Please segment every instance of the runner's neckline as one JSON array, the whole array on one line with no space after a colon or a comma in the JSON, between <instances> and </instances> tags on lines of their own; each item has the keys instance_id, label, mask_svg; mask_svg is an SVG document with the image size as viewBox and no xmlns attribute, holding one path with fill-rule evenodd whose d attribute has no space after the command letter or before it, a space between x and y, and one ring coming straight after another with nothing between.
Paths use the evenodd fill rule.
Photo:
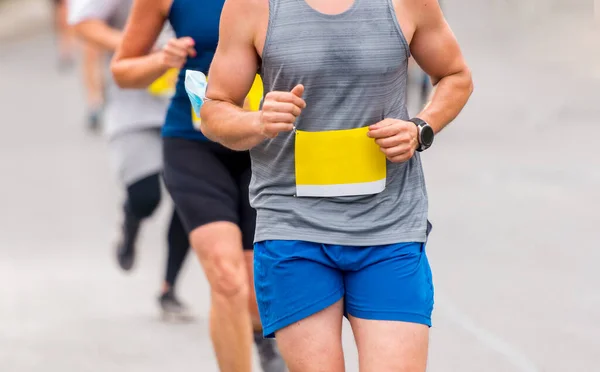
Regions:
<instances>
[{"instance_id":1,"label":"runner's neckline","mask_svg":"<svg viewBox=\"0 0 600 372\"><path fill-rule=\"evenodd\" d=\"M296 0L301 3L307 8L315 14L321 17L334 19L337 18L346 16L352 13L357 7L360 0L354 0L352 4L346 9L339 13L330 14L326 13L324 13L316 9L312 6L305 0Z\"/></svg>"}]
</instances>

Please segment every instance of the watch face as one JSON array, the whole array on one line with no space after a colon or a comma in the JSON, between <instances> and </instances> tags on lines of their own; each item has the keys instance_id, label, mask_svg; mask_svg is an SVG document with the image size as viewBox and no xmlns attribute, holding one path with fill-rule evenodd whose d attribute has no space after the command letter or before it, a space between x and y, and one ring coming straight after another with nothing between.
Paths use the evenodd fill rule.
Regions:
<instances>
[{"instance_id":1,"label":"watch face","mask_svg":"<svg viewBox=\"0 0 600 372\"><path fill-rule=\"evenodd\" d=\"M421 135L420 133L421 144L426 147L430 147L433 142L434 138L434 132L432 128L428 125L426 125L421 127Z\"/></svg>"}]
</instances>

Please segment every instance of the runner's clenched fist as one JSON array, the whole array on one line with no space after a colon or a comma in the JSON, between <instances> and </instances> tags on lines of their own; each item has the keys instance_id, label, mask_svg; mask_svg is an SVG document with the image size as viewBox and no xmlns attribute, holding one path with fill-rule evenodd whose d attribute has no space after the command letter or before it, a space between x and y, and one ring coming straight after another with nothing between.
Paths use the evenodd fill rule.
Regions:
<instances>
[{"instance_id":1,"label":"runner's clenched fist","mask_svg":"<svg viewBox=\"0 0 600 372\"><path fill-rule=\"evenodd\" d=\"M302 109L306 108L306 103L302 97L304 90L304 86L300 84L294 87L290 92L283 92L277 91L269 92L265 97L260 116L260 133L267 138L275 138L281 132L288 132L293 130L296 119L301 113Z\"/></svg>"},{"instance_id":2,"label":"runner's clenched fist","mask_svg":"<svg viewBox=\"0 0 600 372\"><path fill-rule=\"evenodd\" d=\"M194 58L197 54L194 47L195 43L191 37L183 37L170 39L164 47L159 51L160 55L160 60L163 65L168 68L176 68L181 69L185 64L188 57Z\"/></svg>"}]
</instances>

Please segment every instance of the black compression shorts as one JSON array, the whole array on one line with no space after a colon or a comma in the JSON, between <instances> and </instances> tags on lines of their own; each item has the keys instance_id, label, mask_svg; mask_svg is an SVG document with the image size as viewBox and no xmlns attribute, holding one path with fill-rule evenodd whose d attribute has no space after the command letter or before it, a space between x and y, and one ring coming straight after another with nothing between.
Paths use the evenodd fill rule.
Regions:
<instances>
[{"instance_id":1,"label":"black compression shorts","mask_svg":"<svg viewBox=\"0 0 600 372\"><path fill-rule=\"evenodd\" d=\"M179 215L188 233L196 228L212 222L225 221L237 224L241 228L244 249L252 249L256 219L256 212L250 207L248 189L251 176L251 164L249 152L237 152L226 148L219 144L208 141L189 140L180 138L163 138L164 176L165 183L173 199Z\"/></svg>"}]
</instances>

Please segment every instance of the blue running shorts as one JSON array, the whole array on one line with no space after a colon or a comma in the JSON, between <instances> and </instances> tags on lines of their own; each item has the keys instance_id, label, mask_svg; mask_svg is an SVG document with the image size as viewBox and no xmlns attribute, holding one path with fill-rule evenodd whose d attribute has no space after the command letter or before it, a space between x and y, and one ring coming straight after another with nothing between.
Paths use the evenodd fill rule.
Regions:
<instances>
[{"instance_id":1,"label":"blue running shorts","mask_svg":"<svg viewBox=\"0 0 600 372\"><path fill-rule=\"evenodd\" d=\"M431 318L434 302L434 291L431 272L423 243L404 243L380 246L364 247L331 245L300 241L263 241L254 244L254 270L256 295L265 337L274 337L276 331L325 309L343 298L346 313L358 318L374 320L403 321L431 326Z\"/></svg>"}]
</instances>

